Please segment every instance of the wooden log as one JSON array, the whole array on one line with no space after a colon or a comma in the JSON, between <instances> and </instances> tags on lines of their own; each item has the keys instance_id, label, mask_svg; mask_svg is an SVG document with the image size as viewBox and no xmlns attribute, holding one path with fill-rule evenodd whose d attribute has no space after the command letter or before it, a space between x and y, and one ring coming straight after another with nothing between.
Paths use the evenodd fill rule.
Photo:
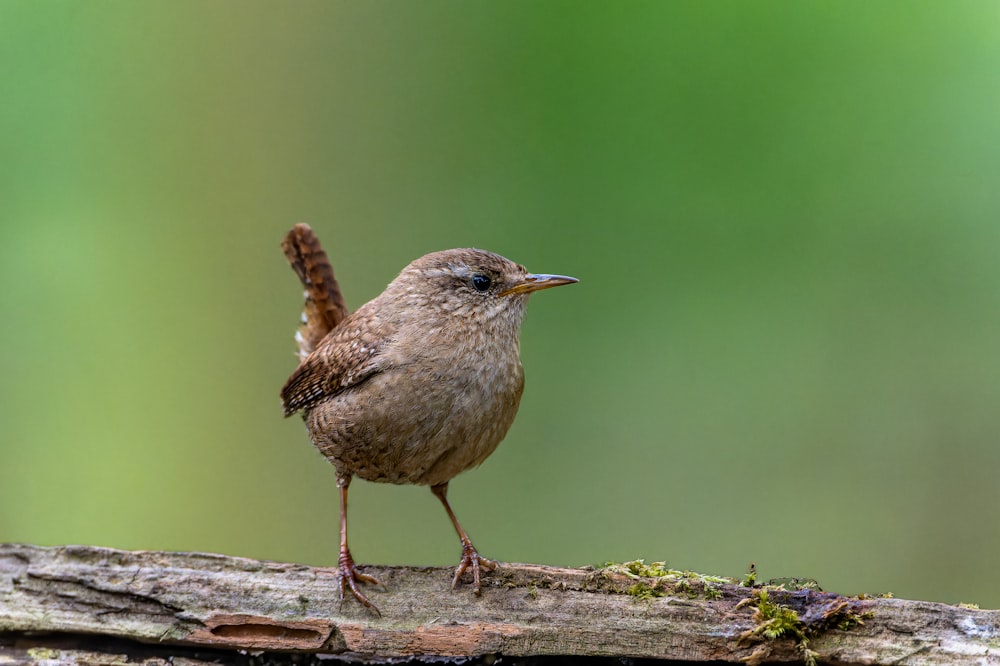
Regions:
<instances>
[{"instance_id":1,"label":"wooden log","mask_svg":"<svg viewBox=\"0 0 1000 666\"><path fill-rule=\"evenodd\" d=\"M93 660L93 654L118 654L143 644L160 654L197 660L198 650L289 652L348 655L358 661L376 663L387 658L568 655L594 657L639 657L690 661L888 664L1000 663L1000 612L905 600L849 598L810 589L786 590L772 586L768 591L698 575L643 577L624 569L573 569L508 563L486 576L482 596L476 597L466 587L450 590L452 569L420 567L363 567L385 584L386 590L373 590L370 597L383 611L380 619L350 598L340 601L335 569L199 553L134 552L87 546L45 547L0 543L0 659L43 662L54 654L63 660Z\"/></svg>"}]
</instances>

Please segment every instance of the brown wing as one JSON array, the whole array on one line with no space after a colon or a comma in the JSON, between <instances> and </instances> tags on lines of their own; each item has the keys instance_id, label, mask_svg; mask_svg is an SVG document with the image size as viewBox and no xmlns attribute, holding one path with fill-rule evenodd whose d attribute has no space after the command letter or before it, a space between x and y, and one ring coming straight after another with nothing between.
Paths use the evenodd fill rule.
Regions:
<instances>
[{"instance_id":1,"label":"brown wing","mask_svg":"<svg viewBox=\"0 0 1000 666\"><path fill-rule=\"evenodd\" d=\"M389 361L385 354L386 348L392 336L392 331L386 324L376 324L374 319L367 316L367 308L363 307L346 319L341 324L319 343L315 351L306 358L288 379L281 392L285 415L290 415L301 409L308 409L323 399L334 395L360 383L389 367Z\"/></svg>"},{"instance_id":2,"label":"brown wing","mask_svg":"<svg viewBox=\"0 0 1000 666\"><path fill-rule=\"evenodd\" d=\"M347 317L348 311L328 258L317 237L308 225L301 223L295 225L286 235L281 245L287 259L303 284L305 301L302 324L296 335L300 361L305 359L317 346L324 337Z\"/></svg>"}]
</instances>

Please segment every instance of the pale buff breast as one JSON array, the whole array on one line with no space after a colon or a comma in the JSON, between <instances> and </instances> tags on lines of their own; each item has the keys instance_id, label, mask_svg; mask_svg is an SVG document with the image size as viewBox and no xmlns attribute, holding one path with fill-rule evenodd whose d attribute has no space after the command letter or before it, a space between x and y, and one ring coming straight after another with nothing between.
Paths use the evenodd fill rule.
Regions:
<instances>
[{"instance_id":1,"label":"pale buff breast","mask_svg":"<svg viewBox=\"0 0 1000 666\"><path fill-rule=\"evenodd\" d=\"M494 451L509 429L515 417L523 387L523 371L517 356L502 354L477 364L476 368L465 368L452 364L441 370L441 363L413 363L375 375L364 383L365 391L350 390L322 402L305 415L317 449L334 464L340 476L350 475L377 482L435 485L449 480L463 471L479 465Z\"/></svg>"}]
</instances>

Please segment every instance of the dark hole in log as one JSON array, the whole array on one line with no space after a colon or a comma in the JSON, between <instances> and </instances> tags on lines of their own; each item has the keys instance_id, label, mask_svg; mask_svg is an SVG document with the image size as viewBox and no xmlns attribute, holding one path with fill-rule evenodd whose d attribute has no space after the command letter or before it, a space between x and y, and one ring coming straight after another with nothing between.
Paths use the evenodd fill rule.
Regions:
<instances>
[{"instance_id":1,"label":"dark hole in log","mask_svg":"<svg viewBox=\"0 0 1000 666\"><path fill-rule=\"evenodd\" d=\"M316 641L323 638L319 631L309 629L293 628L279 625L252 623L244 624L222 624L211 629L212 634L223 637L240 638L266 638L302 641Z\"/></svg>"}]
</instances>

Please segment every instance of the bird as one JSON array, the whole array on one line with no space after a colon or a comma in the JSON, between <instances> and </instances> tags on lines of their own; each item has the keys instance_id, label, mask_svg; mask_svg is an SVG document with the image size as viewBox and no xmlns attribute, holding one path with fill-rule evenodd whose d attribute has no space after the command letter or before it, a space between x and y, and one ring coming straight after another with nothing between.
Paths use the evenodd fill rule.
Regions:
<instances>
[{"instance_id":1,"label":"bird","mask_svg":"<svg viewBox=\"0 0 1000 666\"><path fill-rule=\"evenodd\" d=\"M347 491L354 476L371 482L426 485L440 501L461 541L462 555L451 582L456 589L465 573L471 571L474 594L481 595L481 570L496 570L498 562L481 556L456 516L447 498L448 483L458 474L481 464L497 448L515 418L525 383L518 341L529 295L536 291L579 282L575 277L530 273L522 266L495 253L469 247L429 253L409 263L380 295L349 313L327 255L310 226L299 223L290 230L281 244L286 256L305 288L305 308L296 338L300 362L283 387L280 394L286 418L301 411L312 444L334 465L340 497L340 544L337 573L341 604L347 590L365 607L380 616L379 610L360 589L360 583L382 585L376 578L358 570L347 543Z\"/></svg>"}]
</instances>

